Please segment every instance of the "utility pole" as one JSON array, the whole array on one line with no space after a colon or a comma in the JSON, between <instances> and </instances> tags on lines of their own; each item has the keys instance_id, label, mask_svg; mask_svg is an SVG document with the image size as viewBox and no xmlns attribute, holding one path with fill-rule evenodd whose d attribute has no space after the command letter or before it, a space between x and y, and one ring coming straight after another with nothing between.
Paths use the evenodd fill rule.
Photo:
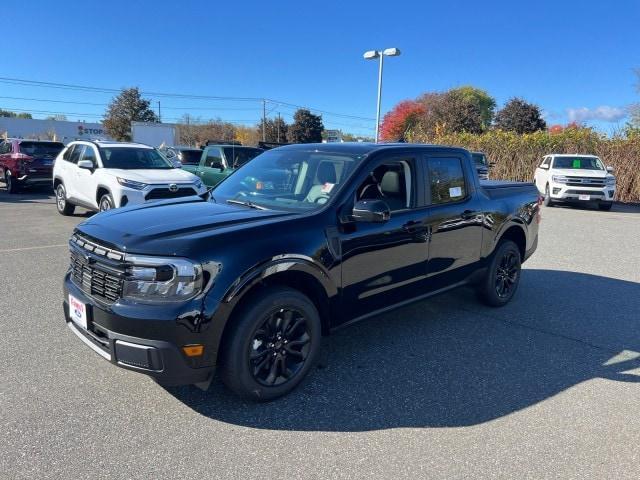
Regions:
<instances>
[{"instance_id":1,"label":"utility pole","mask_svg":"<svg viewBox=\"0 0 640 480\"><path fill-rule=\"evenodd\" d=\"M266 99L263 99L263 109L262 128L262 132L263 142L266 142Z\"/></svg>"},{"instance_id":2,"label":"utility pole","mask_svg":"<svg viewBox=\"0 0 640 480\"><path fill-rule=\"evenodd\" d=\"M161 123L161 105L160 101L157 101L158 107L158 122Z\"/></svg>"},{"instance_id":3,"label":"utility pole","mask_svg":"<svg viewBox=\"0 0 640 480\"><path fill-rule=\"evenodd\" d=\"M277 142L280 143L280 129L281 119L280 112L278 112L277 132Z\"/></svg>"}]
</instances>

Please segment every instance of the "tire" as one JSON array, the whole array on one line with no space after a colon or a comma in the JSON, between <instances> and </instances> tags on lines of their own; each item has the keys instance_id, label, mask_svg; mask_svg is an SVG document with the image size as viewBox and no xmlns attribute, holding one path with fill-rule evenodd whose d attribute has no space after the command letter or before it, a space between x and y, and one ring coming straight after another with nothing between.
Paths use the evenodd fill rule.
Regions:
<instances>
[{"instance_id":1,"label":"tire","mask_svg":"<svg viewBox=\"0 0 640 480\"><path fill-rule=\"evenodd\" d=\"M273 287L265 290L252 298L249 304L245 307L232 319L233 323L229 332L225 332L224 343L221 348L220 369L221 379L230 390L241 397L257 401L269 401L285 395L292 391L305 377L318 360L321 342L321 320L313 303L302 293L286 287Z\"/></svg>"},{"instance_id":2,"label":"tire","mask_svg":"<svg viewBox=\"0 0 640 480\"><path fill-rule=\"evenodd\" d=\"M553 206L553 202L550 196L550 194L549 185L547 184L545 188L544 202L543 202L545 207L551 207Z\"/></svg>"},{"instance_id":3,"label":"tire","mask_svg":"<svg viewBox=\"0 0 640 480\"><path fill-rule=\"evenodd\" d=\"M98 204L99 210L101 212L109 210L115 208L115 204L112 195L108 193L103 195L102 195Z\"/></svg>"},{"instance_id":4,"label":"tire","mask_svg":"<svg viewBox=\"0 0 640 480\"><path fill-rule=\"evenodd\" d=\"M512 299L516 292L519 284L521 273L521 261L520 252L516 244L510 240L503 240L497 246L485 275L478 285L477 291L479 300L487 305L497 307L501 307L505 305Z\"/></svg>"},{"instance_id":5,"label":"tire","mask_svg":"<svg viewBox=\"0 0 640 480\"><path fill-rule=\"evenodd\" d=\"M611 202L603 202L598 204L598 208L603 211L607 211L611 210L613 203Z\"/></svg>"},{"instance_id":6,"label":"tire","mask_svg":"<svg viewBox=\"0 0 640 480\"><path fill-rule=\"evenodd\" d=\"M55 192L56 198L56 207L58 212L62 215L67 216L72 215L76 207L68 201L66 195L66 190L63 184L61 183L57 185Z\"/></svg>"},{"instance_id":7,"label":"tire","mask_svg":"<svg viewBox=\"0 0 640 480\"><path fill-rule=\"evenodd\" d=\"M10 171L9 170L5 170L5 176L4 174L5 180L6 188L9 194L14 194L18 193L19 189L19 185L17 180L14 180L12 175Z\"/></svg>"}]
</instances>

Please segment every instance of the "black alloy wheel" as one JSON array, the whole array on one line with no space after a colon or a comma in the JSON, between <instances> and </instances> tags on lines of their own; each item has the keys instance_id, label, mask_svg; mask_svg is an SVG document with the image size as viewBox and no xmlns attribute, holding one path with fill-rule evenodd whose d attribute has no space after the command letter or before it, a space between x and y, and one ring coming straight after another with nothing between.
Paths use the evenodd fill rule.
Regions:
<instances>
[{"instance_id":1,"label":"black alloy wheel","mask_svg":"<svg viewBox=\"0 0 640 480\"><path fill-rule=\"evenodd\" d=\"M291 308L281 308L267 316L254 334L250 347L249 358L250 366L253 377L258 383L267 386L277 386L286 382L300 371L308 357L310 349L310 337L306 320L303 313Z\"/></svg>"},{"instance_id":2,"label":"black alloy wheel","mask_svg":"<svg viewBox=\"0 0 640 480\"><path fill-rule=\"evenodd\" d=\"M495 286L497 295L502 298L507 298L512 294L512 290L515 286L517 282L520 268L519 261L517 257L517 253L511 250L507 250L504 254L499 262L495 279Z\"/></svg>"}]
</instances>

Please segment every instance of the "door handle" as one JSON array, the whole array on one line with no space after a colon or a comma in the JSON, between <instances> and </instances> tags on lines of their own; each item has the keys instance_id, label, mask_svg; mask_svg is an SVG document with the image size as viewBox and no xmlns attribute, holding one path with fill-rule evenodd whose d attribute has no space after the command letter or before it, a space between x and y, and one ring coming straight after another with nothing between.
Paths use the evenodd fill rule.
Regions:
<instances>
[{"instance_id":1,"label":"door handle","mask_svg":"<svg viewBox=\"0 0 640 480\"><path fill-rule=\"evenodd\" d=\"M478 213L477 211L467 210L466 210L462 212L461 217L462 219L466 220L474 218Z\"/></svg>"},{"instance_id":2,"label":"door handle","mask_svg":"<svg viewBox=\"0 0 640 480\"><path fill-rule=\"evenodd\" d=\"M415 233L421 231L426 230L426 227L423 226L422 222L418 221L409 221L402 226L402 229L406 232L411 233Z\"/></svg>"}]
</instances>

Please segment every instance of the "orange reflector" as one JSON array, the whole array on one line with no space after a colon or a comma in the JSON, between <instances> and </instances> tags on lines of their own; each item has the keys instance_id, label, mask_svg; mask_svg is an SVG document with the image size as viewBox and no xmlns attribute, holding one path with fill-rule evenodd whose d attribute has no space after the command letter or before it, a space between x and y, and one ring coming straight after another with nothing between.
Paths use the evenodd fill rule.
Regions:
<instances>
[{"instance_id":1,"label":"orange reflector","mask_svg":"<svg viewBox=\"0 0 640 480\"><path fill-rule=\"evenodd\" d=\"M201 356L202 355L204 350L204 346L203 345L195 344L197 345L193 345L183 346L182 349L186 356L191 357Z\"/></svg>"}]
</instances>

